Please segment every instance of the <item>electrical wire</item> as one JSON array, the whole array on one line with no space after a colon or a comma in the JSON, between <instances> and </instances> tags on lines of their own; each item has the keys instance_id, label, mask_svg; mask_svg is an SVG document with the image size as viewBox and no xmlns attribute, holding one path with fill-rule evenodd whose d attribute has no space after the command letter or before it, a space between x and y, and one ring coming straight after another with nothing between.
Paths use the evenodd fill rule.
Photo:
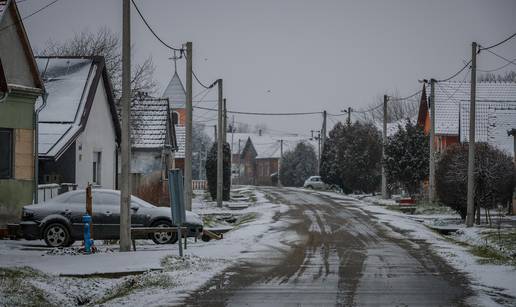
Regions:
<instances>
[{"instance_id":1,"label":"electrical wire","mask_svg":"<svg viewBox=\"0 0 516 307\"><path fill-rule=\"evenodd\" d=\"M192 73L195 79L200 86L206 89L210 89L214 87L214 86L218 81L218 80L212 83L211 85L207 86L199 80L199 79L193 70L192 69Z\"/></svg>"},{"instance_id":2,"label":"electrical wire","mask_svg":"<svg viewBox=\"0 0 516 307\"><path fill-rule=\"evenodd\" d=\"M477 69L477 71L487 73L489 73L497 71L503 69L508 66L515 63L512 63L516 61L516 59L513 59L513 60L505 64L504 65L494 69L487 70Z\"/></svg>"},{"instance_id":3,"label":"electrical wire","mask_svg":"<svg viewBox=\"0 0 516 307\"><path fill-rule=\"evenodd\" d=\"M407 100L422 93L422 90L418 90L418 91L408 96L399 98L395 97L388 97L391 98L387 101L400 101Z\"/></svg>"},{"instance_id":4,"label":"electrical wire","mask_svg":"<svg viewBox=\"0 0 516 307\"><path fill-rule=\"evenodd\" d=\"M292 116L307 115L322 114L324 113L320 111L316 112L300 112L280 113L275 113L255 112L254 112L232 111L228 110L227 113L234 114L248 115L269 116ZM218 111L218 109L195 106L194 108L212 111Z\"/></svg>"},{"instance_id":5,"label":"electrical wire","mask_svg":"<svg viewBox=\"0 0 516 307\"><path fill-rule=\"evenodd\" d=\"M488 49L485 50L487 51L501 59L503 59L505 61L509 64L511 64L516 65L516 60L512 60L512 61Z\"/></svg>"},{"instance_id":6,"label":"electrical wire","mask_svg":"<svg viewBox=\"0 0 516 307\"><path fill-rule=\"evenodd\" d=\"M46 9L54 4L60 0L55 0L51 2L37 10L30 14L24 17L23 17L19 20L15 21L15 22L0 29L0 31L2 31L21 22L22 21L27 19L33 16Z\"/></svg>"},{"instance_id":7,"label":"electrical wire","mask_svg":"<svg viewBox=\"0 0 516 307\"><path fill-rule=\"evenodd\" d=\"M465 74L463 79L459 84L453 93L450 96L448 93L439 83L436 83L440 90L447 96L447 100L457 104L457 102L453 100L453 98L459 91L462 87L462 86L465 82L467 80L468 74Z\"/></svg>"},{"instance_id":8,"label":"electrical wire","mask_svg":"<svg viewBox=\"0 0 516 307\"><path fill-rule=\"evenodd\" d=\"M449 77L444 79L436 80L437 84L439 82L445 82L450 80L454 78L460 74L465 69L471 64L471 60L470 60L458 71L456 73Z\"/></svg>"},{"instance_id":9,"label":"electrical wire","mask_svg":"<svg viewBox=\"0 0 516 307\"><path fill-rule=\"evenodd\" d=\"M500 42L495 44L488 47L481 47L480 45L479 51L486 50L488 50L496 47L503 44L508 41L515 37L516 37L516 32Z\"/></svg>"},{"instance_id":10,"label":"electrical wire","mask_svg":"<svg viewBox=\"0 0 516 307\"><path fill-rule=\"evenodd\" d=\"M168 44L159 37L155 31L154 31L145 18L136 4L134 0L131 0L132 3L140 17L146 26L149 30L160 43L166 47L172 50L181 52L181 57L184 50L183 48L176 48Z\"/></svg>"}]
</instances>

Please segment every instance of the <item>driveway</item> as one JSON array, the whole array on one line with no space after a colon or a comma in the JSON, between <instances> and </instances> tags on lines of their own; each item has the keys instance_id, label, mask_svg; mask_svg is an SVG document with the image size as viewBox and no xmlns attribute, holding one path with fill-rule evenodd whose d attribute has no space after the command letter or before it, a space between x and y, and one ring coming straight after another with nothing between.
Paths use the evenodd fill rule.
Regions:
<instances>
[{"instance_id":1,"label":"driveway","mask_svg":"<svg viewBox=\"0 0 516 307\"><path fill-rule=\"evenodd\" d=\"M256 254L212 279L201 289L191 294L185 305L202 306L428 306L463 306L473 294L469 287L467 278L433 253L426 243L405 238L402 233L393 231L377 222L376 218L357 208L358 202L351 198L336 199L313 192L296 189L264 188L265 192L275 201L289 205L289 210L274 217L289 222L282 230L286 236L293 231L302 239L290 242L290 249L268 253Z\"/></svg>"}]
</instances>

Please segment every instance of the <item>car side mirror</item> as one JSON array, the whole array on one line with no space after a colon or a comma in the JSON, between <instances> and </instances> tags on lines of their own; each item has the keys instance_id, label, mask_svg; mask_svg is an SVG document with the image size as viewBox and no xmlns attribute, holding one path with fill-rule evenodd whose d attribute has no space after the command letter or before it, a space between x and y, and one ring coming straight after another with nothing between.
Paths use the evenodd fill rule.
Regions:
<instances>
[{"instance_id":1,"label":"car side mirror","mask_svg":"<svg viewBox=\"0 0 516 307\"><path fill-rule=\"evenodd\" d=\"M138 211L139 207L135 205L131 205L131 209L135 211Z\"/></svg>"}]
</instances>

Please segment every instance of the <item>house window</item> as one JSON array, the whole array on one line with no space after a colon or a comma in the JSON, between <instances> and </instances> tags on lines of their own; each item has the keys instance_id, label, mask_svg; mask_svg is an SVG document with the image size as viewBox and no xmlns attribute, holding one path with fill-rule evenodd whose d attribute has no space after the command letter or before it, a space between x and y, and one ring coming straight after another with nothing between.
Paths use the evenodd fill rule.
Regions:
<instances>
[{"instance_id":1,"label":"house window","mask_svg":"<svg viewBox=\"0 0 516 307\"><path fill-rule=\"evenodd\" d=\"M94 185L101 185L101 152L93 152L93 163L92 165L93 169L93 173L92 180Z\"/></svg>"},{"instance_id":2,"label":"house window","mask_svg":"<svg viewBox=\"0 0 516 307\"><path fill-rule=\"evenodd\" d=\"M12 178L13 176L13 130L11 129L0 128L0 179L5 179Z\"/></svg>"}]
</instances>

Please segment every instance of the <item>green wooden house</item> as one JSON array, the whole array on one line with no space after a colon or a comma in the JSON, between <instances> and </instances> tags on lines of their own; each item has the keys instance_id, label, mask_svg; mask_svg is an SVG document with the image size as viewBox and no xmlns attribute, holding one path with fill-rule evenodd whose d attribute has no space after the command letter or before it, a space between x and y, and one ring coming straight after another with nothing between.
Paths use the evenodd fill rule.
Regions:
<instances>
[{"instance_id":1,"label":"green wooden house","mask_svg":"<svg viewBox=\"0 0 516 307\"><path fill-rule=\"evenodd\" d=\"M27 37L15 0L0 0L0 139L0 226L19 220L22 206L33 202L37 193L37 183L34 178L36 161L35 149L36 139L36 114L35 103L37 98L42 95L44 91L32 50Z\"/></svg>"}]
</instances>

